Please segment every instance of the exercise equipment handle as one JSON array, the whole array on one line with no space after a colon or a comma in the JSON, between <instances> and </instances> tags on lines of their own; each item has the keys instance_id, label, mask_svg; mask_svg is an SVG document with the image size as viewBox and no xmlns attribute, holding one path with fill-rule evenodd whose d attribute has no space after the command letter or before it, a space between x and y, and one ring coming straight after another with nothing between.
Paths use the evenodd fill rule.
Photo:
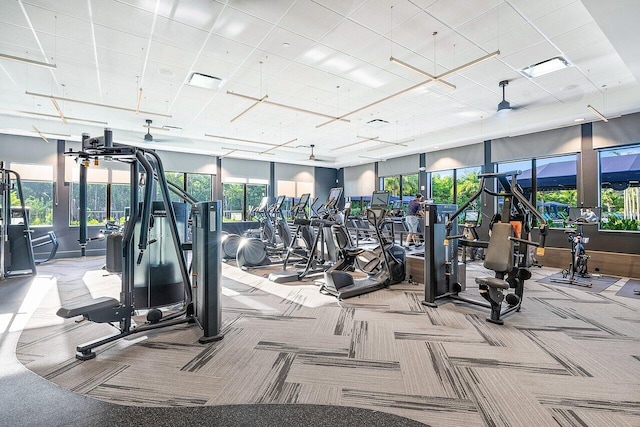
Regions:
<instances>
[{"instance_id":1,"label":"exercise equipment handle","mask_svg":"<svg viewBox=\"0 0 640 427\"><path fill-rule=\"evenodd\" d=\"M508 237L509 240L521 243L525 243L524 244L533 246L538 247L542 245L540 243L514 237Z\"/></svg>"}]
</instances>

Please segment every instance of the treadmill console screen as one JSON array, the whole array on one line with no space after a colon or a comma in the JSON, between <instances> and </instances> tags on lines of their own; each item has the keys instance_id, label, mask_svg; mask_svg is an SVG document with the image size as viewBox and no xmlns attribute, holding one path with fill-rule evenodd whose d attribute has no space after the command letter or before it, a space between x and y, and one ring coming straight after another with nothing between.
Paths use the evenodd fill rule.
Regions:
<instances>
[{"instance_id":1,"label":"treadmill console screen","mask_svg":"<svg viewBox=\"0 0 640 427\"><path fill-rule=\"evenodd\" d=\"M467 223L477 223L479 219L479 211L473 210L466 210L464 216L464 222Z\"/></svg>"},{"instance_id":2,"label":"treadmill console screen","mask_svg":"<svg viewBox=\"0 0 640 427\"><path fill-rule=\"evenodd\" d=\"M336 205L342 193L342 189L341 187L331 188L326 204L326 206L330 206L332 207Z\"/></svg>"},{"instance_id":3,"label":"treadmill console screen","mask_svg":"<svg viewBox=\"0 0 640 427\"><path fill-rule=\"evenodd\" d=\"M286 198L286 196L282 195L280 196L278 196L275 203L274 210L280 210L280 209Z\"/></svg>"},{"instance_id":4,"label":"treadmill console screen","mask_svg":"<svg viewBox=\"0 0 640 427\"><path fill-rule=\"evenodd\" d=\"M383 207L386 209L388 206L390 197L390 193L387 191L375 191L372 196L371 206L372 208L377 207Z\"/></svg>"},{"instance_id":5,"label":"treadmill console screen","mask_svg":"<svg viewBox=\"0 0 640 427\"><path fill-rule=\"evenodd\" d=\"M297 204L296 205L300 207L306 207L306 206L308 203L310 196L310 194L308 193L304 193L300 198Z\"/></svg>"}]
</instances>

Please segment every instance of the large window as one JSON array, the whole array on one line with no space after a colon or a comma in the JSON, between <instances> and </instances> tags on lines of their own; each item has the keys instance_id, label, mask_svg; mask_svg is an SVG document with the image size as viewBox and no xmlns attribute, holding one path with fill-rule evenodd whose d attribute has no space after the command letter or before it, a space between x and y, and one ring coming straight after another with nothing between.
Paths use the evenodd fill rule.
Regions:
<instances>
[{"instance_id":1,"label":"large window","mask_svg":"<svg viewBox=\"0 0 640 427\"><path fill-rule=\"evenodd\" d=\"M113 220L120 224L123 224L125 220L125 214L126 208L128 208L130 204L130 184L110 184L110 220Z\"/></svg>"},{"instance_id":2,"label":"large window","mask_svg":"<svg viewBox=\"0 0 640 427\"><path fill-rule=\"evenodd\" d=\"M569 155L502 163L498 165L498 172L521 171L517 178L518 183L522 189L524 196L531 201L533 189L533 166L535 163L535 181L537 189L536 198L536 207L538 211L547 221L550 227L560 228L565 227L570 207L577 207L576 174L576 155ZM498 198L499 210L502 205L502 198Z\"/></svg>"},{"instance_id":3,"label":"large window","mask_svg":"<svg viewBox=\"0 0 640 427\"><path fill-rule=\"evenodd\" d=\"M187 173L187 192L193 196L198 200L203 202L212 200L212 176L208 174L203 174Z\"/></svg>"},{"instance_id":4,"label":"large window","mask_svg":"<svg viewBox=\"0 0 640 427\"><path fill-rule=\"evenodd\" d=\"M251 215L251 211L260 204L263 197L267 195L267 184L261 184L227 183L223 185L223 221L247 221L252 220Z\"/></svg>"},{"instance_id":5,"label":"large window","mask_svg":"<svg viewBox=\"0 0 640 427\"><path fill-rule=\"evenodd\" d=\"M568 155L549 158L536 159L537 206L538 211L542 214L552 227L564 227L568 216L569 208L577 206L576 173L576 155Z\"/></svg>"},{"instance_id":6,"label":"large window","mask_svg":"<svg viewBox=\"0 0 640 427\"><path fill-rule=\"evenodd\" d=\"M101 183L87 183L87 225L97 225L105 222L107 218L107 184ZM79 184L76 182L71 182L71 189L70 220L70 225L79 225L79 216L80 212L79 197Z\"/></svg>"},{"instance_id":7,"label":"large window","mask_svg":"<svg viewBox=\"0 0 640 427\"><path fill-rule=\"evenodd\" d=\"M402 175L402 192L403 200L406 196L413 198L415 194L419 193L419 183L418 174Z\"/></svg>"},{"instance_id":8,"label":"large window","mask_svg":"<svg viewBox=\"0 0 640 427\"><path fill-rule=\"evenodd\" d=\"M640 145L600 151L600 202L602 209L601 229L612 230L640 231Z\"/></svg>"},{"instance_id":9,"label":"large window","mask_svg":"<svg viewBox=\"0 0 640 427\"><path fill-rule=\"evenodd\" d=\"M401 176L399 175L392 176L382 177L382 189L388 191L391 196L400 196Z\"/></svg>"},{"instance_id":10,"label":"large window","mask_svg":"<svg viewBox=\"0 0 640 427\"><path fill-rule=\"evenodd\" d=\"M457 169L456 172L456 202L459 207L472 198L478 192L480 180L477 175L481 173L481 167L469 167L471 168ZM476 199L475 203L477 204L476 209L477 211L480 207L480 200Z\"/></svg>"},{"instance_id":11,"label":"large window","mask_svg":"<svg viewBox=\"0 0 640 427\"><path fill-rule=\"evenodd\" d=\"M453 181L453 170L449 170L445 171L431 172L431 197L436 204L450 204L454 202Z\"/></svg>"},{"instance_id":12,"label":"large window","mask_svg":"<svg viewBox=\"0 0 640 427\"><path fill-rule=\"evenodd\" d=\"M25 205L28 209L29 215L29 226L49 225L53 225L53 199L54 195L52 182L33 181L21 181ZM11 193L11 206L20 206L20 201L18 195L17 186L15 186Z\"/></svg>"},{"instance_id":13,"label":"large window","mask_svg":"<svg viewBox=\"0 0 640 427\"><path fill-rule=\"evenodd\" d=\"M25 205L28 209L29 215L29 224L33 226L53 225L54 188L53 179L53 165L23 164L12 161L8 168L18 174L21 178L22 189ZM11 206L20 206L17 186L13 179L15 175L11 174L12 186L10 197Z\"/></svg>"}]
</instances>

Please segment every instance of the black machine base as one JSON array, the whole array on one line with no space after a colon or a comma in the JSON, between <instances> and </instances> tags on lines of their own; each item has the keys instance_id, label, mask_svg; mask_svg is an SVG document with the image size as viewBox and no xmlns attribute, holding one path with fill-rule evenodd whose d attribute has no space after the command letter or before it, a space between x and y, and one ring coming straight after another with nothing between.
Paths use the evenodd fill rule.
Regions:
<instances>
[{"instance_id":1,"label":"black machine base","mask_svg":"<svg viewBox=\"0 0 640 427\"><path fill-rule=\"evenodd\" d=\"M295 270L282 270L277 272L271 273L268 278L272 282L283 284L281 283L287 283L300 280L300 273Z\"/></svg>"},{"instance_id":2,"label":"black machine base","mask_svg":"<svg viewBox=\"0 0 640 427\"><path fill-rule=\"evenodd\" d=\"M204 344L208 343L222 340L224 338L224 334L221 333L216 335L208 337L202 336L204 337L199 338L198 342L202 344Z\"/></svg>"},{"instance_id":3,"label":"black machine base","mask_svg":"<svg viewBox=\"0 0 640 427\"><path fill-rule=\"evenodd\" d=\"M354 279L350 274L340 271L334 271L332 272L325 272L325 281L320 290L323 293L335 296L340 299L344 299L353 297L378 290L386 287L387 283L374 276L360 279Z\"/></svg>"}]
</instances>

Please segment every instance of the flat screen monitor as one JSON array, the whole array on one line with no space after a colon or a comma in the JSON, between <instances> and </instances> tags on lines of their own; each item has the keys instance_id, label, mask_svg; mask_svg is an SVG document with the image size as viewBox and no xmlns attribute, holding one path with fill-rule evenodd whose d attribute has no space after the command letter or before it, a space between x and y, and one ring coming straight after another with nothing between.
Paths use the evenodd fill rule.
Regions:
<instances>
[{"instance_id":1,"label":"flat screen monitor","mask_svg":"<svg viewBox=\"0 0 640 427\"><path fill-rule=\"evenodd\" d=\"M569 214L566 221L572 222L576 222L586 224L595 224L599 222L601 217L601 207L569 207Z\"/></svg>"},{"instance_id":2,"label":"flat screen monitor","mask_svg":"<svg viewBox=\"0 0 640 427\"><path fill-rule=\"evenodd\" d=\"M464 222L472 223L477 223L479 219L479 211L473 210L466 210L464 216Z\"/></svg>"},{"instance_id":3,"label":"flat screen monitor","mask_svg":"<svg viewBox=\"0 0 640 427\"><path fill-rule=\"evenodd\" d=\"M376 207L380 207L387 208L389 203L390 195L391 194L387 191L375 191L372 196L371 205L372 208Z\"/></svg>"}]
</instances>

